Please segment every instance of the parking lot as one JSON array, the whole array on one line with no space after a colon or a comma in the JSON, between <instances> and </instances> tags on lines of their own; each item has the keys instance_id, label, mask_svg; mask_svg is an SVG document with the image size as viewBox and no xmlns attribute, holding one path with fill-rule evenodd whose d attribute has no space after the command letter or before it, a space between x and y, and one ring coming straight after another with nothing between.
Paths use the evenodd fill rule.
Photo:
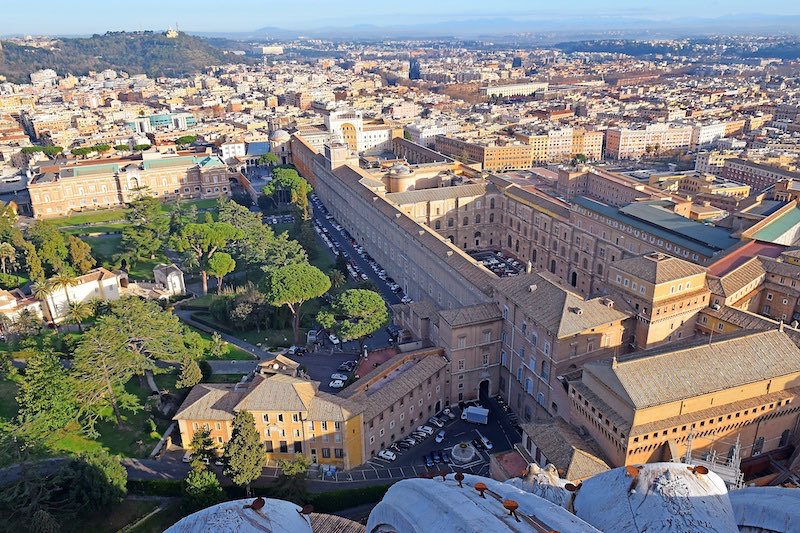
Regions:
<instances>
[{"instance_id":1,"label":"parking lot","mask_svg":"<svg viewBox=\"0 0 800 533\"><path fill-rule=\"evenodd\" d=\"M263 218L264 223L269 225L284 224L291 224L295 222L295 217L292 215L287 214L283 215L265 215Z\"/></svg>"},{"instance_id":2,"label":"parking lot","mask_svg":"<svg viewBox=\"0 0 800 533\"><path fill-rule=\"evenodd\" d=\"M484 266L489 269L500 277L513 276L517 275L524 271L525 267L523 264L512 257L505 256L502 252L487 251L469 253L473 258L482 262Z\"/></svg>"}]
</instances>

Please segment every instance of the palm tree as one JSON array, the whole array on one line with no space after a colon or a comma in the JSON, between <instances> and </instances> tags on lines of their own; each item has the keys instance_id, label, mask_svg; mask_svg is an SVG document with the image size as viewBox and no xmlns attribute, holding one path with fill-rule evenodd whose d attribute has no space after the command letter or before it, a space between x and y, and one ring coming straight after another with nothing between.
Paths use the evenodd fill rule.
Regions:
<instances>
[{"instance_id":1,"label":"palm tree","mask_svg":"<svg viewBox=\"0 0 800 533\"><path fill-rule=\"evenodd\" d=\"M68 288L73 286L77 284L77 278L73 275L67 272L62 271L55 276L50 280L52 284L55 289L63 289L65 294L68 307L71 303Z\"/></svg>"},{"instance_id":2,"label":"palm tree","mask_svg":"<svg viewBox=\"0 0 800 533\"><path fill-rule=\"evenodd\" d=\"M90 306L83 302L74 302L69 304L66 318L71 322L77 324L79 332L82 332L82 321L92 316L92 310Z\"/></svg>"},{"instance_id":3,"label":"palm tree","mask_svg":"<svg viewBox=\"0 0 800 533\"><path fill-rule=\"evenodd\" d=\"M16 256L16 251L13 245L3 241L0 245L0 266L3 274L7 274L7 262L13 263Z\"/></svg>"},{"instance_id":4,"label":"palm tree","mask_svg":"<svg viewBox=\"0 0 800 533\"><path fill-rule=\"evenodd\" d=\"M53 285L46 281L44 282L36 282L31 285L32 294L35 298L44 302L45 306L46 314L49 320L55 323L55 319L51 303L51 297L53 290Z\"/></svg>"},{"instance_id":5,"label":"palm tree","mask_svg":"<svg viewBox=\"0 0 800 533\"><path fill-rule=\"evenodd\" d=\"M330 274L331 283L334 288L339 288L343 286L346 282L346 278L342 272L338 270L333 270Z\"/></svg>"}]
</instances>

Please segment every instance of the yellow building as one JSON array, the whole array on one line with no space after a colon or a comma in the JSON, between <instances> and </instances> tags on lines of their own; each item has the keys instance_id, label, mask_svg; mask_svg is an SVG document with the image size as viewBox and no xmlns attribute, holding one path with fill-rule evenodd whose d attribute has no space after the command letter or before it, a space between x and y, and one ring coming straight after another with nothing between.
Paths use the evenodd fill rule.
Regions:
<instances>
[{"instance_id":1,"label":"yellow building","mask_svg":"<svg viewBox=\"0 0 800 533\"><path fill-rule=\"evenodd\" d=\"M187 448L195 432L202 427L208 428L215 443L221 447L230 439L233 429L232 424L235 413L244 410L252 413L267 456L271 459L291 459L301 453L313 462L349 469L364 462L362 450L362 408L356 403L319 391L318 383L280 374L267 377L259 375L250 383L233 385L221 384L198 384L191 391L173 418L178 422L183 446Z\"/></svg>"}]
</instances>

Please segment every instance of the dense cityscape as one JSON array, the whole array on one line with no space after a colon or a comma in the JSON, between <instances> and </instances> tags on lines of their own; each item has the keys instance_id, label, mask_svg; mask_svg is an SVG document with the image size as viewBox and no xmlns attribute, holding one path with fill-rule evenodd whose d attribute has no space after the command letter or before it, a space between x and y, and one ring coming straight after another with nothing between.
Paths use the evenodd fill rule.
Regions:
<instances>
[{"instance_id":1,"label":"dense cityscape","mask_svg":"<svg viewBox=\"0 0 800 533\"><path fill-rule=\"evenodd\" d=\"M64 532L239 531L378 533L470 531L651 532L800 532L800 226L800 37L786 31L765 32L756 16L752 33L737 18L717 34L694 27L649 39L633 29L528 31L480 29L452 38L446 28L403 26L377 28L192 32L180 29L113 31L84 36L25 35L1 24L0 55L0 531Z\"/></svg>"}]
</instances>

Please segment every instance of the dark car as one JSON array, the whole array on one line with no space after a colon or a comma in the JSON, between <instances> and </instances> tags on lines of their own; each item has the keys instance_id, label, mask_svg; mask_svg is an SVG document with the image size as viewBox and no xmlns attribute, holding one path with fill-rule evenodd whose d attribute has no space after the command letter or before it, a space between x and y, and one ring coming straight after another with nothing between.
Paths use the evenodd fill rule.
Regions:
<instances>
[{"instance_id":1,"label":"dark car","mask_svg":"<svg viewBox=\"0 0 800 533\"><path fill-rule=\"evenodd\" d=\"M423 461L426 466L426 467L430 468L433 467L434 463L432 459L429 455L425 455L424 457L423 455Z\"/></svg>"},{"instance_id":2,"label":"dark car","mask_svg":"<svg viewBox=\"0 0 800 533\"><path fill-rule=\"evenodd\" d=\"M446 450L440 450L439 453L441 457L443 462L448 464L452 464L452 459Z\"/></svg>"},{"instance_id":3,"label":"dark car","mask_svg":"<svg viewBox=\"0 0 800 533\"><path fill-rule=\"evenodd\" d=\"M487 448L486 447L481 440L477 439L473 439L471 442L473 446L474 447L479 450L484 450Z\"/></svg>"},{"instance_id":4,"label":"dark car","mask_svg":"<svg viewBox=\"0 0 800 533\"><path fill-rule=\"evenodd\" d=\"M437 464L442 462L442 459L438 451L433 451L431 454L433 461L433 462Z\"/></svg>"}]
</instances>

